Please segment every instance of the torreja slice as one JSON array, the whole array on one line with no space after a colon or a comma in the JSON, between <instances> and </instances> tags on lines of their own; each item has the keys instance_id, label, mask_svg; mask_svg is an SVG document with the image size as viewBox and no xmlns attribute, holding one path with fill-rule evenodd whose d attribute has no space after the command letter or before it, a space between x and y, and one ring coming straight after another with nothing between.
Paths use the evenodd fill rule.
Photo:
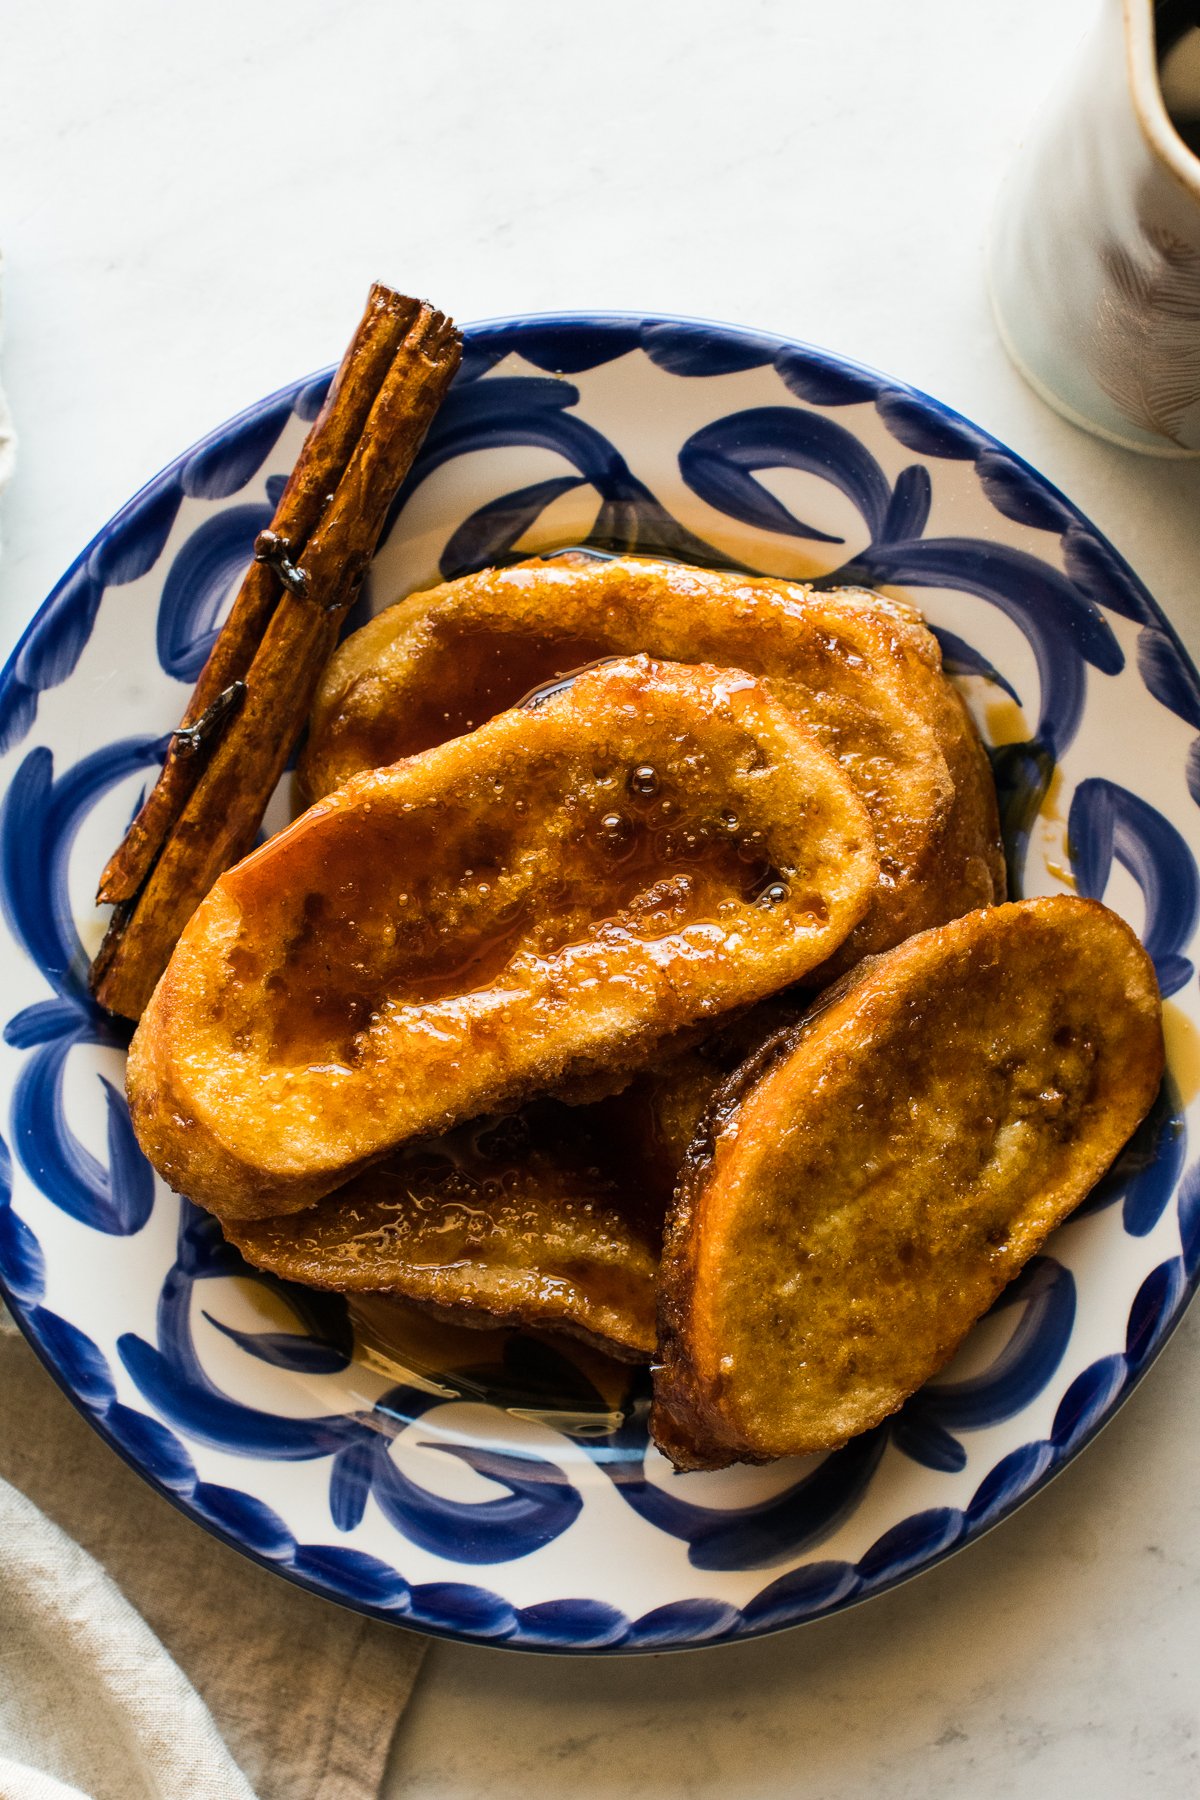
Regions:
<instances>
[{"instance_id":1,"label":"torreja slice","mask_svg":"<svg viewBox=\"0 0 1200 1800\"><path fill-rule=\"evenodd\" d=\"M809 1020L770 1039L718 1092L688 1156L668 1227L660 1285L660 1354L651 1427L655 1441L680 1469L711 1468L833 1448L881 1421L949 1360L972 1325L1103 1174L1153 1102L1163 1071L1161 1006L1152 963L1127 924L1097 902L1054 896L981 911L916 937L853 975Z\"/></svg>"},{"instance_id":2,"label":"torreja slice","mask_svg":"<svg viewBox=\"0 0 1200 1800\"><path fill-rule=\"evenodd\" d=\"M716 1087L745 1056L748 1023L788 1015L781 1004L767 1000L714 1033L703 1045L668 1056L613 1096L582 1106L543 1098L508 1114L471 1122L438 1138L413 1141L309 1208L262 1220L225 1219L224 1234L253 1265L287 1280L347 1293L385 1295L413 1304L447 1322L468 1327L518 1326L574 1336L624 1361L650 1362L657 1346L656 1296L664 1217L683 1157Z\"/></svg>"},{"instance_id":3,"label":"torreja slice","mask_svg":"<svg viewBox=\"0 0 1200 1800\"><path fill-rule=\"evenodd\" d=\"M544 1100L407 1145L312 1206L272 1219L224 1219L225 1235L254 1266L289 1281L351 1294L388 1294L458 1326L520 1325L579 1338L627 1363L650 1363L658 1345L657 1288L664 1216L684 1155L716 1087L747 1054L749 1021L783 1023L789 1008L765 1000L693 1049L671 1055L622 1090L587 1106Z\"/></svg>"},{"instance_id":4,"label":"torreja slice","mask_svg":"<svg viewBox=\"0 0 1200 1800\"><path fill-rule=\"evenodd\" d=\"M716 1086L740 1057L728 1058L727 1034L736 1044L744 1014L735 1025L636 1078L620 1093L583 1106L542 1098L510 1114L474 1121L440 1137L411 1142L310 1208L262 1220L224 1220L224 1233L250 1263L284 1279L339 1292L385 1295L413 1304L447 1322L470 1327L518 1326L574 1336L623 1361L650 1362L657 1345L656 1295L664 1216L684 1154Z\"/></svg>"},{"instance_id":5,"label":"torreja slice","mask_svg":"<svg viewBox=\"0 0 1200 1800\"><path fill-rule=\"evenodd\" d=\"M866 911L878 868L868 816L840 766L755 679L638 658L594 668L532 707L510 710L474 733L347 783L219 880L190 921L133 1037L126 1078L132 1117L143 1150L172 1186L227 1218L272 1216L309 1205L404 1142L510 1106L562 1082L644 1062L662 1038L797 981L835 949Z\"/></svg>"},{"instance_id":6,"label":"torreja slice","mask_svg":"<svg viewBox=\"0 0 1200 1800\"><path fill-rule=\"evenodd\" d=\"M519 1326L575 1335L621 1360L648 1362L656 1345L656 1286L663 1218L674 1172L657 1168L653 1148L638 1131L642 1082L593 1107L541 1100L503 1117L475 1121L439 1138L411 1143L310 1208L267 1220L226 1220L223 1230L249 1262L282 1278L343 1292L387 1294L435 1312L443 1320L470 1327Z\"/></svg>"},{"instance_id":7,"label":"torreja slice","mask_svg":"<svg viewBox=\"0 0 1200 1800\"><path fill-rule=\"evenodd\" d=\"M912 607L861 589L818 590L804 584L641 557L610 558L571 553L472 574L404 600L377 615L339 647L321 677L300 775L313 800L363 768L379 767L477 726L539 684L600 657L642 652L672 660L741 669L762 678L843 764L869 811L880 857L880 879L870 909L821 980L928 927L1004 898L1005 875L994 786L986 756L959 696L942 672L939 645Z\"/></svg>"}]
</instances>

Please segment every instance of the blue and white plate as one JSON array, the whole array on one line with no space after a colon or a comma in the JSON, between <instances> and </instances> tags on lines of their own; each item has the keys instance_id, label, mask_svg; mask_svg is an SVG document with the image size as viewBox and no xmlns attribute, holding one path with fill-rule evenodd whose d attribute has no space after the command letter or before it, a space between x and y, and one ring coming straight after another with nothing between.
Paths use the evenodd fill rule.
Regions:
<instances>
[{"instance_id":1,"label":"blue and white plate","mask_svg":"<svg viewBox=\"0 0 1200 1800\"><path fill-rule=\"evenodd\" d=\"M1103 898L1131 919L1153 955L1165 997L1171 1073L1155 1110L1110 1175L972 1334L955 1364L882 1427L825 1458L676 1478L646 1440L646 1377L514 1334L422 1331L248 1271L207 1216L167 1192L138 1153L122 1096L123 1035L89 1003L83 969L103 930L91 900L98 872L154 772L222 613L327 387L328 375L298 383L219 428L160 475L105 527L50 596L0 679L1 1086L0 1277L8 1304L47 1366L105 1439L179 1508L248 1555L329 1598L434 1633L525 1648L594 1651L657 1649L750 1636L840 1609L927 1567L1001 1520L1077 1452L1128 1393L1182 1313L1200 1263L1200 1163L1188 1159L1200 1070L1194 973L1200 776L1200 681L1154 601L1101 535L1051 486L986 433L906 385L811 348L748 331L673 319L572 315L493 323L470 330L464 368L414 470L371 572L365 607L516 553L587 541L896 590L923 608L993 750L1015 890L1031 894L1067 889Z\"/></svg>"}]
</instances>

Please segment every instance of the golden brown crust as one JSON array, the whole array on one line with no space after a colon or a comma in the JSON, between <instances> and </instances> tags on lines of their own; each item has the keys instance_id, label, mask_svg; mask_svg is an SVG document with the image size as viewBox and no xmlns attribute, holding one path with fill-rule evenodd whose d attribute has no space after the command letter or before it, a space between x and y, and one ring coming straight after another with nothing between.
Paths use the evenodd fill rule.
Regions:
<instances>
[{"instance_id":1,"label":"golden brown crust","mask_svg":"<svg viewBox=\"0 0 1200 1800\"><path fill-rule=\"evenodd\" d=\"M954 894L957 912L945 914L937 923L979 907L1003 903L1007 893L1007 874L995 784L990 762L962 696L942 675L929 681L927 692L934 729L953 782L954 800L932 844L928 859L918 867L918 880L929 890Z\"/></svg>"},{"instance_id":2,"label":"golden brown crust","mask_svg":"<svg viewBox=\"0 0 1200 1800\"><path fill-rule=\"evenodd\" d=\"M1151 1105L1163 1068L1161 1008L1151 961L1124 920L1097 903L1058 895L982 911L922 934L851 975L814 1015L765 1044L717 1095L685 1165L669 1224L660 1279L660 1355L651 1432L680 1468L707 1468L835 1447L886 1417L950 1358L973 1323L1100 1177Z\"/></svg>"},{"instance_id":3,"label":"golden brown crust","mask_svg":"<svg viewBox=\"0 0 1200 1800\"><path fill-rule=\"evenodd\" d=\"M126 1078L135 1130L149 1158L172 1185L225 1217L260 1218L308 1206L403 1142L512 1105L557 1083L641 1060L680 1028L767 996L828 958L868 907L878 868L867 816L842 770L759 683L741 674L632 659L590 671L536 710L508 711L477 731L387 769L358 776L220 879L189 924L133 1039Z\"/></svg>"},{"instance_id":4,"label":"golden brown crust","mask_svg":"<svg viewBox=\"0 0 1200 1800\"><path fill-rule=\"evenodd\" d=\"M939 646L911 607L862 590L819 591L803 584L633 557L609 559L576 554L488 570L416 595L381 613L342 645L330 663L317 696L301 776L312 798L330 790L357 770L384 764L472 727L554 675L606 655L635 652L744 669L768 680L776 693L842 762L869 808L880 852L881 880L872 908L823 977L918 930L1004 897L1004 874L993 785L979 740L957 694L942 674Z\"/></svg>"}]
</instances>

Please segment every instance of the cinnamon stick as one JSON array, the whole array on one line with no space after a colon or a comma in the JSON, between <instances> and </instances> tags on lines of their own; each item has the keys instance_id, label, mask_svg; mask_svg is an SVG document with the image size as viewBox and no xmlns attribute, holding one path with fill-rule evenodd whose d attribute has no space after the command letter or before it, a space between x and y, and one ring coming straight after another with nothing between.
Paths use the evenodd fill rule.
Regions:
<instances>
[{"instance_id":1,"label":"cinnamon stick","mask_svg":"<svg viewBox=\"0 0 1200 1800\"><path fill-rule=\"evenodd\" d=\"M207 760L179 748L102 881L101 896L115 895L120 903L92 969L92 990L105 1008L131 1018L139 1018L185 924L214 881L248 850L311 705L316 683L377 543L389 508L459 364L462 343L450 322L433 309L376 287L361 326L278 507L272 530L258 540L263 560L255 563L196 688L181 730L192 727L239 681L245 689Z\"/></svg>"},{"instance_id":2,"label":"cinnamon stick","mask_svg":"<svg viewBox=\"0 0 1200 1800\"><path fill-rule=\"evenodd\" d=\"M364 314L323 405L306 438L276 510L270 529L286 542L300 548L318 523L323 506L345 469L398 348L418 316L418 302L376 282L371 289ZM101 877L96 901L118 903L132 899L144 882L166 838L187 803L202 766L180 734L195 727L223 691L243 679L278 598L279 581L265 564L252 563L198 680L178 732L173 735L159 778Z\"/></svg>"}]
</instances>

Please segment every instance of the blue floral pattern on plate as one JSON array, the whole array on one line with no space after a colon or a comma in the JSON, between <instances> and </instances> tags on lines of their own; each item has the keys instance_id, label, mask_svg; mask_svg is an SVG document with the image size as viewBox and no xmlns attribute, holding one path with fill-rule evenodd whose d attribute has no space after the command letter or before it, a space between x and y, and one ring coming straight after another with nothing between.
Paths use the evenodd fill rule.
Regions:
<instances>
[{"instance_id":1,"label":"blue floral pattern on plate","mask_svg":"<svg viewBox=\"0 0 1200 1800\"><path fill-rule=\"evenodd\" d=\"M0 879L5 1135L0 1141L0 1285L17 1320L61 1385L111 1444L177 1506L249 1556L340 1602L435 1633L532 1649L651 1650L749 1636L834 1611L925 1568L1001 1519L1077 1452L1122 1400L1180 1317L1200 1267L1200 1165L1187 1161L1196 1047L1197 807L1200 803L1200 679L1153 600L1101 535L1041 477L978 428L907 386L808 346L704 322L616 315L531 318L473 327L460 376L395 507L357 611L493 561L578 542L899 591L923 607L992 750L1015 889L1032 894L1066 888L1104 898L1132 919L1152 954L1167 1003L1170 1072L1154 1111L1101 1184L974 1332L955 1363L889 1422L826 1458L675 1478L647 1442L647 1378L517 1334L435 1334L435 1344L387 1340L343 1302L250 1271L206 1215L166 1191L139 1155L121 1089L126 1032L91 1005L83 973L102 929L89 899L96 872L155 771L171 728L330 377L314 376L252 408L181 457L108 524L51 594L0 677Z\"/></svg>"}]
</instances>

